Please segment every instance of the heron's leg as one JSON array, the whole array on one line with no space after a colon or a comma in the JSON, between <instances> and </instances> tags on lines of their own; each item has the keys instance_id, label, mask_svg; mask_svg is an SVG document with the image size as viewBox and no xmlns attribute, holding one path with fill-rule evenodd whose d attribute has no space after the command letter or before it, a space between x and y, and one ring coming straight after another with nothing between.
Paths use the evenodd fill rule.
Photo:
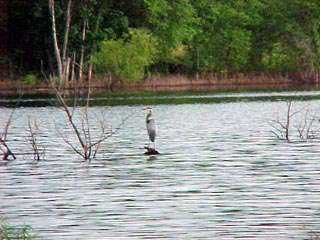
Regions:
<instances>
[{"instance_id":1,"label":"heron's leg","mask_svg":"<svg viewBox=\"0 0 320 240\"><path fill-rule=\"evenodd\" d=\"M154 151L156 149L155 140L153 143L154 147Z\"/></svg>"}]
</instances>

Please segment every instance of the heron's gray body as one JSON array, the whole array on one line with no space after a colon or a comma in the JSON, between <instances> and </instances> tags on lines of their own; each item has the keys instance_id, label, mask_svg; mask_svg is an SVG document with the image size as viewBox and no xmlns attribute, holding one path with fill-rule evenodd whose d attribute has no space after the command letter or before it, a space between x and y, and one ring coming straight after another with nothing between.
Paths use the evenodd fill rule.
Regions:
<instances>
[{"instance_id":1,"label":"heron's gray body","mask_svg":"<svg viewBox=\"0 0 320 240\"><path fill-rule=\"evenodd\" d=\"M147 114L146 119L146 124L147 130L149 137L150 141L154 143L155 142L156 132L156 127L154 118L152 116L152 111L151 111Z\"/></svg>"},{"instance_id":2,"label":"heron's gray body","mask_svg":"<svg viewBox=\"0 0 320 240\"><path fill-rule=\"evenodd\" d=\"M146 125L147 123L147 129L150 141L153 142L155 141L156 133L155 124L155 120L151 118L152 119L147 119Z\"/></svg>"}]
</instances>

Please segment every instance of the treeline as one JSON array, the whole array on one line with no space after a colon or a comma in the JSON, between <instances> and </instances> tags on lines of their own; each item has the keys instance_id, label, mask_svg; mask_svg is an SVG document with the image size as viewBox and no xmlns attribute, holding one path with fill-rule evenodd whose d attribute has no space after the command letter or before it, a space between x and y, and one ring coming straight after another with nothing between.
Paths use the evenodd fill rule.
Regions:
<instances>
[{"instance_id":1,"label":"treeline","mask_svg":"<svg viewBox=\"0 0 320 240\"><path fill-rule=\"evenodd\" d=\"M136 80L153 73L184 73L191 74L211 72L224 74L240 72L271 72L308 71L317 72L320 66L320 0L165 0L72 0L56 0L55 5L55 12L58 42L61 46L67 33L68 34L67 55L74 60L78 72L88 72L91 66L96 74L109 74L124 80ZM11 0L8 4L7 30L8 48L5 54L2 54L0 61L8 66L10 71L24 73L39 72L42 63L46 71L55 72L57 68L49 8L48 1L38 0L29 1ZM66 33L68 5L70 12L70 30Z\"/></svg>"}]
</instances>

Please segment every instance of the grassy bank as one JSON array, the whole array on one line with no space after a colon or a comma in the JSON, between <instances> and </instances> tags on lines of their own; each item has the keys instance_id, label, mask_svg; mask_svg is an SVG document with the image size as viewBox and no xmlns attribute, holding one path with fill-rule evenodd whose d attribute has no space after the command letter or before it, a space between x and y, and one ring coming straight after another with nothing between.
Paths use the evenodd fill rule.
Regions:
<instances>
[{"instance_id":1,"label":"grassy bank","mask_svg":"<svg viewBox=\"0 0 320 240\"><path fill-rule=\"evenodd\" d=\"M90 84L91 93L96 96L146 96L178 94L184 95L190 92L194 94L206 92L236 92L259 91L290 90L301 90L317 88L319 84L315 79L310 76L301 74L265 73L254 73L250 74L242 74L224 75L204 74L197 77L178 74L162 75L154 75L140 81L126 82L117 81L109 77L95 77ZM43 98L53 96L53 92L49 85L39 78L37 78L30 83L26 81L24 77L15 77L13 78L4 78L0 79L0 98L5 99L22 95L35 98L39 97ZM72 95L75 87L80 95L86 95L88 88L88 82L70 82L60 87L64 93Z\"/></svg>"}]
</instances>

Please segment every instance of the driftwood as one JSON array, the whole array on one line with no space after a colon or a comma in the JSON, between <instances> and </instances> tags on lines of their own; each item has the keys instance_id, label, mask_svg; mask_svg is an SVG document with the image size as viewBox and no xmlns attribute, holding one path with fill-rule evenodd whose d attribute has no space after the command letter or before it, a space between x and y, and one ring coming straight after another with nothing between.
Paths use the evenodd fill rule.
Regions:
<instances>
[{"instance_id":1,"label":"driftwood","mask_svg":"<svg viewBox=\"0 0 320 240\"><path fill-rule=\"evenodd\" d=\"M156 155L160 154L156 149L145 146L144 149L148 150L143 154L148 155Z\"/></svg>"}]
</instances>

